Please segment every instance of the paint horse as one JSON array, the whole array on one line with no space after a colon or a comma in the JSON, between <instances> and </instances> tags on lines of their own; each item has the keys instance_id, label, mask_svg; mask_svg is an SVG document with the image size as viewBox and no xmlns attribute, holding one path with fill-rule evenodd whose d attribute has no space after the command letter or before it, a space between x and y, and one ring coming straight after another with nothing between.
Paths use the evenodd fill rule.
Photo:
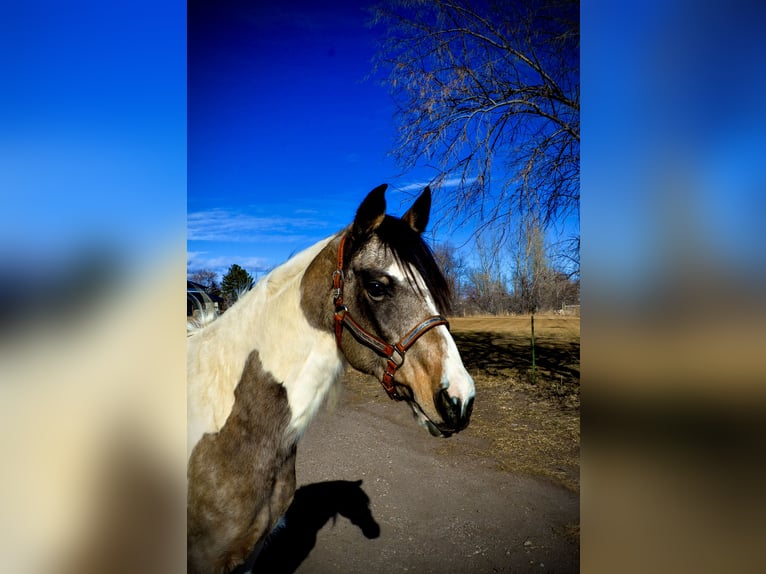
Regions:
<instances>
[{"instance_id":1,"label":"paint horse","mask_svg":"<svg viewBox=\"0 0 766 574\"><path fill-rule=\"evenodd\" d=\"M447 284L421 234L427 226L432 201L428 187L400 219L385 214L385 184L371 191L359 207L351 226L307 249L267 275L232 308L188 339L188 454L187 551L188 571L201 574L229 572L243 562L284 515L294 496L296 443L347 365L378 378L390 397L409 403L418 421L435 436L449 436L468 426L475 392L473 380L465 369L445 319L449 297Z\"/></svg>"}]
</instances>

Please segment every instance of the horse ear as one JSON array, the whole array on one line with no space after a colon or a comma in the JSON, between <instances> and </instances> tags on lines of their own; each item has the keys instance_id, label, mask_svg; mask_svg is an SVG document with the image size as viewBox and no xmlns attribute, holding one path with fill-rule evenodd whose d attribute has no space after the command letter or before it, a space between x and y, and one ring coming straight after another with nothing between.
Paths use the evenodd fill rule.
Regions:
<instances>
[{"instance_id":1,"label":"horse ear","mask_svg":"<svg viewBox=\"0 0 766 574\"><path fill-rule=\"evenodd\" d=\"M431 204L431 194L430 187L427 186L408 211L401 218L411 226L416 232L421 233L426 229L429 219Z\"/></svg>"},{"instance_id":2,"label":"horse ear","mask_svg":"<svg viewBox=\"0 0 766 574\"><path fill-rule=\"evenodd\" d=\"M387 188L387 184L382 184L371 191L359 206L353 224L353 235L357 237L363 237L369 234L377 228L384 221L386 207L385 196L385 191Z\"/></svg>"}]
</instances>

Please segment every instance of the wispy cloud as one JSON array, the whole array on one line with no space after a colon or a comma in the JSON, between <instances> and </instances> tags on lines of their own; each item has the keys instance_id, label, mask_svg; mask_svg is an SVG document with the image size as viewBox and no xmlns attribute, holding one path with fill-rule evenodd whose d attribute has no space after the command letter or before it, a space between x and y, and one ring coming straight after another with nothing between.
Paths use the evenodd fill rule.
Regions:
<instances>
[{"instance_id":1,"label":"wispy cloud","mask_svg":"<svg viewBox=\"0 0 766 574\"><path fill-rule=\"evenodd\" d=\"M413 191L419 191L430 185L439 189L451 189L457 187L463 183L469 184L475 181L476 177L467 178L464 182L461 177L456 177L452 178L447 178L436 184L432 181L425 181L415 182L396 188L400 191L406 192Z\"/></svg>"},{"instance_id":2,"label":"wispy cloud","mask_svg":"<svg viewBox=\"0 0 766 574\"><path fill-rule=\"evenodd\" d=\"M293 217L280 215L276 216L260 216L224 209L215 209L190 213L187 216L187 240L199 241L261 242L299 240L329 228L324 220L314 217L309 217L307 212L300 213Z\"/></svg>"}]
</instances>

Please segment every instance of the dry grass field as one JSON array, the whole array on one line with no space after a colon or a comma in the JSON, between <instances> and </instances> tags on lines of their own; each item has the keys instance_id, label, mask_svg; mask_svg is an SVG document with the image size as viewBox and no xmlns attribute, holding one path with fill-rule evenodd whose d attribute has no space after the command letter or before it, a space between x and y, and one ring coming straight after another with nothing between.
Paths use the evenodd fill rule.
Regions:
<instances>
[{"instance_id":1,"label":"dry grass field","mask_svg":"<svg viewBox=\"0 0 766 574\"><path fill-rule=\"evenodd\" d=\"M580 317L535 316L535 354L536 370L533 377L530 337L530 317L472 317L451 319L451 329L466 366L476 381L477 395L471 431L489 440L490 451L486 454L494 458L502 469L546 477L574 491L579 491L580 417Z\"/></svg>"}]
</instances>

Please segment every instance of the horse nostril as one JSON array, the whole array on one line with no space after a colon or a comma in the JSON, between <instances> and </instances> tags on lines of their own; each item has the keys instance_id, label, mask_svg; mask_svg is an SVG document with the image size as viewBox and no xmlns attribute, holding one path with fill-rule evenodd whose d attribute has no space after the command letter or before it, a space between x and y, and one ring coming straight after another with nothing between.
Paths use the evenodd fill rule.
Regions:
<instances>
[{"instance_id":1,"label":"horse nostril","mask_svg":"<svg viewBox=\"0 0 766 574\"><path fill-rule=\"evenodd\" d=\"M446 389L442 389L437 396L436 406L444 421L447 425L454 428L459 426L461 416L462 406L461 402L458 398L454 398L449 395Z\"/></svg>"}]
</instances>

